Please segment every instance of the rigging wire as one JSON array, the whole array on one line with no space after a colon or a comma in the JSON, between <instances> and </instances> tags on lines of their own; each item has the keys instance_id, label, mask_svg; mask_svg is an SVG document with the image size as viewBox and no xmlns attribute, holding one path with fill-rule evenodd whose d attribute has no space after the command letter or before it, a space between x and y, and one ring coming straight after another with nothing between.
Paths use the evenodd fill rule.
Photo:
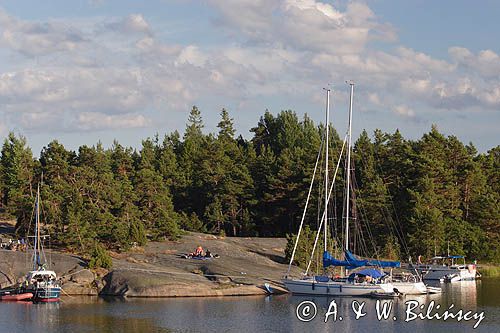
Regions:
<instances>
[{"instance_id":1,"label":"rigging wire","mask_svg":"<svg viewBox=\"0 0 500 333\"><path fill-rule=\"evenodd\" d=\"M392 226L395 230L401 244L404 250L409 257L410 253L409 248L402 226L396 207L394 203L394 197L386 183L385 179L382 176L384 173L382 168L379 162L380 158L375 150L374 152L375 162L375 167L381 176L380 178L384 187L388 194L390 201L389 199L391 205L393 214L389 210L384 204L385 213L389 218L387 219ZM365 120L362 113L359 116L359 121L364 122ZM362 163L366 163L366 158L361 158ZM394 216L395 219L392 219L392 216Z\"/></svg>"},{"instance_id":2,"label":"rigging wire","mask_svg":"<svg viewBox=\"0 0 500 333\"><path fill-rule=\"evenodd\" d=\"M392 208L396 222L392 217L392 215L387 206L384 204L381 210L384 220L388 222L388 226L391 232L397 236L404 250L406 255L410 256L409 248L398 216L396 208L394 204L393 196L390 191L387 185L382 176L384 174L382 169L379 163L378 164L379 159L374 155L374 166L376 170L376 176L379 176L383 186ZM367 169L367 157L362 153L360 159L362 163L364 168Z\"/></svg>"},{"instance_id":3,"label":"rigging wire","mask_svg":"<svg viewBox=\"0 0 500 333\"><path fill-rule=\"evenodd\" d=\"M287 276L288 275L290 271L298 244L301 232L306 214L310 196L314 182L315 175L316 173L319 160L321 153L324 140L325 139L323 139L320 145L320 149L317 156L316 163L313 174L311 182L309 189L308 195L304 209L296 240L292 254L289 264L287 272Z\"/></svg>"},{"instance_id":4,"label":"rigging wire","mask_svg":"<svg viewBox=\"0 0 500 333\"><path fill-rule=\"evenodd\" d=\"M322 226L325 219L326 210L324 212L321 220L320 227L317 232L311 255L305 274L307 275L308 272L310 268L312 261L314 257L315 251L319 236L321 232L321 226ZM329 191L327 200L330 200L332 191L333 189L333 185L335 182L336 176L337 176L340 165L342 154L344 150L346 139L344 139L344 144L340 153L340 154L336 168Z\"/></svg>"},{"instance_id":5,"label":"rigging wire","mask_svg":"<svg viewBox=\"0 0 500 333\"><path fill-rule=\"evenodd\" d=\"M359 209L358 210L361 216L361 220L364 224L366 230L372 247L375 255L375 258L380 259L380 256L375 242L374 239L373 233L370 226L370 222L368 220L365 208L359 200L357 200ZM369 253L368 250L368 246L366 245L366 241L364 237L362 232L361 237L363 237L363 241L365 242L365 249L367 254ZM353 178L353 182L356 187L359 188L358 185L357 180L354 176ZM358 219L358 222L361 228L361 222L360 223Z\"/></svg>"}]
</instances>

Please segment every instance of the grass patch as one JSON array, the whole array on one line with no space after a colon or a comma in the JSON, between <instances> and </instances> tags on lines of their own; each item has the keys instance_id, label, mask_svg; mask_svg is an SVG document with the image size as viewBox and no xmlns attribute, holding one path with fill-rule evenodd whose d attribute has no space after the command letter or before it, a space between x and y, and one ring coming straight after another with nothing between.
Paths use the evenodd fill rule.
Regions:
<instances>
[{"instance_id":1,"label":"grass patch","mask_svg":"<svg viewBox=\"0 0 500 333\"><path fill-rule=\"evenodd\" d=\"M481 266L477 268L483 277L500 277L500 266L496 265L479 265Z\"/></svg>"}]
</instances>

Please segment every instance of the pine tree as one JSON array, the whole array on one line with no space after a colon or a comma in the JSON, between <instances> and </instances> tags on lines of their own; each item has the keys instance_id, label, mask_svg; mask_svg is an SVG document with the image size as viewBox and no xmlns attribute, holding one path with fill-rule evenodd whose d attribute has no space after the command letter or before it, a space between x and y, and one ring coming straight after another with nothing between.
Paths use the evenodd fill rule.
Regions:
<instances>
[{"instance_id":1,"label":"pine tree","mask_svg":"<svg viewBox=\"0 0 500 333\"><path fill-rule=\"evenodd\" d=\"M7 208L7 212L11 215L17 217L16 230L19 234L24 234L30 222L30 218L33 204L32 198L34 193L33 186L35 174L34 173L37 164L33 158L31 150L27 145L26 139L23 136L17 137L11 132L5 140L1 150L0 171L0 175L2 179L3 205Z\"/></svg>"},{"instance_id":2,"label":"pine tree","mask_svg":"<svg viewBox=\"0 0 500 333\"><path fill-rule=\"evenodd\" d=\"M418 190L414 191L410 190L410 194L412 198L412 202L414 206L410 220L412 228L412 232L410 236L410 243L415 255L422 255L428 258L434 255L441 254L446 250L445 243L445 219L440 208L442 198L436 195L436 191L434 183L431 178L424 176L420 183Z\"/></svg>"},{"instance_id":3,"label":"pine tree","mask_svg":"<svg viewBox=\"0 0 500 333\"><path fill-rule=\"evenodd\" d=\"M283 236L296 231L302 214L320 143L326 129L324 125L317 126L306 114L301 121L292 110L283 111L274 116L267 110L252 130L253 137L249 142L240 135L236 138L233 121L226 109L221 110L217 133L205 135L200 111L194 106L191 110L183 138L177 132L144 140L141 150L123 147L116 140L110 149L104 149L100 143L94 146L80 146L77 152L69 151L55 139L42 149L39 160L34 158L25 138L10 133L2 145L0 161L0 178L1 208L17 219L17 231L24 236L32 214L34 189L37 183L42 183L42 216L45 226L58 244L88 257L108 249L126 250L132 246L145 244L148 238L158 240L178 237L179 229L235 235ZM480 154L472 144L465 145L456 137L442 135L434 125L421 139L413 141L404 139L399 130L391 134L376 130L372 139L364 131L355 143L353 158L356 212L354 239L364 255L375 255L368 246L373 246L376 253L396 259L404 246L405 255L430 255L451 252L473 258L500 262L500 146ZM314 237L314 226L322 212L324 179L320 167L315 180L314 192L306 217L307 237ZM330 170L334 169L341 145L337 132L330 127ZM335 180L337 193L330 205L332 212L341 212L342 204L343 176L341 171ZM330 223L336 227L335 217L332 213Z\"/></svg>"},{"instance_id":4,"label":"pine tree","mask_svg":"<svg viewBox=\"0 0 500 333\"><path fill-rule=\"evenodd\" d=\"M159 239L166 238L174 239L178 237L179 231L177 221L178 217L174 210L171 194L161 175L154 169L154 149L151 140L145 140L140 154L140 159L137 172L134 181L134 186L137 197L137 205L140 210L141 220L144 225L153 239Z\"/></svg>"},{"instance_id":5,"label":"pine tree","mask_svg":"<svg viewBox=\"0 0 500 333\"><path fill-rule=\"evenodd\" d=\"M478 227L483 236L480 240L481 244L479 248L480 253L476 253L476 257L484 257L494 262L500 262L500 145L488 151L487 154L481 155L476 159L477 167L474 171L474 183L479 185L470 188L470 200L468 203L468 220L474 227Z\"/></svg>"},{"instance_id":6,"label":"pine tree","mask_svg":"<svg viewBox=\"0 0 500 333\"><path fill-rule=\"evenodd\" d=\"M253 203L253 181L246 165L242 147L240 147L234 137L233 123L225 109L222 110L219 125L219 134L217 139L206 140L203 151L200 168L196 178L201 187L205 202L204 215L208 220L210 227L216 232L222 232L221 228L225 227L224 231L234 236L252 232L251 228L252 222L248 209Z\"/></svg>"},{"instance_id":7,"label":"pine tree","mask_svg":"<svg viewBox=\"0 0 500 333\"><path fill-rule=\"evenodd\" d=\"M118 198L111 209L111 211L116 218L116 222L112 232L114 244L119 244L122 249L127 249L134 244L143 246L146 242L146 233L144 225L140 218L140 209L134 204L138 200L131 180L134 176L133 160L131 150L123 148L119 143L115 141L111 150L111 164L114 176L114 185Z\"/></svg>"},{"instance_id":8,"label":"pine tree","mask_svg":"<svg viewBox=\"0 0 500 333\"><path fill-rule=\"evenodd\" d=\"M71 191L68 180L72 172L72 165L76 157L75 153L64 149L66 148L55 139L48 146L43 148L40 157L42 177L42 184L41 191L43 216L45 224L51 227L56 240L59 240L64 231L66 221L65 221L62 213L62 209Z\"/></svg>"},{"instance_id":9,"label":"pine tree","mask_svg":"<svg viewBox=\"0 0 500 333\"><path fill-rule=\"evenodd\" d=\"M390 213L392 209L390 202L391 198L388 194L387 189L377 167L374 150L375 146L371 141L366 131L362 131L360 138L356 142L354 148L354 155L356 175L354 181L358 186L356 192L356 204L357 212L359 217L357 221L361 228L357 233L369 237L373 235L380 235L372 240L377 248L373 249L371 242L365 242L364 246L368 256L370 252L378 253L383 249L387 250L386 245L394 242L394 233L391 214Z\"/></svg>"},{"instance_id":10,"label":"pine tree","mask_svg":"<svg viewBox=\"0 0 500 333\"><path fill-rule=\"evenodd\" d=\"M233 123L233 119L229 117L227 110L224 107L221 112L221 119L217 126L219 130L218 136L219 140L225 140L229 141L234 139L235 132Z\"/></svg>"},{"instance_id":11,"label":"pine tree","mask_svg":"<svg viewBox=\"0 0 500 333\"><path fill-rule=\"evenodd\" d=\"M200 215L203 211L203 205L197 204L202 200L200 190L194 182L194 174L196 169L201 161L200 159L202 146L206 139L202 132L204 126L202 121L201 114L197 107L193 106L188 118L188 123L185 132L183 141L178 158L179 164L179 178L182 180L177 188L177 194L176 205L179 210L189 214L194 212Z\"/></svg>"}]
</instances>

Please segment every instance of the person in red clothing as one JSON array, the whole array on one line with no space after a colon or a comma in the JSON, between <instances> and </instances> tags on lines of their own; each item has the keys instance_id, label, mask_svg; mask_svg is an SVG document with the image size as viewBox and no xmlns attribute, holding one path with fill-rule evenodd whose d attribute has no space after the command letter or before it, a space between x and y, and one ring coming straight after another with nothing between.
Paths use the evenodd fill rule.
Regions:
<instances>
[{"instance_id":1,"label":"person in red clothing","mask_svg":"<svg viewBox=\"0 0 500 333\"><path fill-rule=\"evenodd\" d=\"M194 254L194 256L199 256L199 257L203 256L203 248L200 246L198 246L195 251Z\"/></svg>"}]
</instances>

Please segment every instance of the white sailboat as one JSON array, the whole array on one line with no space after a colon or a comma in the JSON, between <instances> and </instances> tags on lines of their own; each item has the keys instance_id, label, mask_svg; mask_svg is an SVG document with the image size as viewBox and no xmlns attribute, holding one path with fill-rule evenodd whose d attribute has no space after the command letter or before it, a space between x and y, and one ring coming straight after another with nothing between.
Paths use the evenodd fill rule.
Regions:
<instances>
[{"instance_id":1,"label":"white sailboat","mask_svg":"<svg viewBox=\"0 0 500 333\"><path fill-rule=\"evenodd\" d=\"M35 226L34 245L32 261L33 259L33 269L26 274L25 287L23 287L23 292L30 293L33 295L32 301L36 302L58 302L60 298L61 288L55 272L51 270L46 270L46 262L42 242L42 237L40 233L41 226L40 213L40 190L38 185L37 191L37 195L35 203Z\"/></svg>"},{"instance_id":2,"label":"white sailboat","mask_svg":"<svg viewBox=\"0 0 500 333\"><path fill-rule=\"evenodd\" d=\"M282 281L287 289L294 294L301 294L335 296L369 296L375 294L394 293L394 287L390 280L390 276L377 269L366 269L347 275L348 269L366 266L393 267L400 267L400 262L384 262L376 260L358 260L349 250L349 225L350 171L347 172L346 183L346 218L344 260L337 260L330 255L327 250L327 238L328 204L339 167L342 154L347 141L347 170L350 170L352 117L354 84L349 82L350 88L349 119L348 130L331 185L328 178L328 154L330 90L326 89L327 94L326 111L326 124L325 175L325 195L324 212L318 230L313 248L313 252L307 269L303 278L292 278L288 276L296 251L305 217L318 164L320 153L318 156L300 226L287 274ZM332 278L325 276L307 276L322 227L323 227L324 243L323 266L342 266L346 268L344 278Z\"/></svg>"}]
</instances>

